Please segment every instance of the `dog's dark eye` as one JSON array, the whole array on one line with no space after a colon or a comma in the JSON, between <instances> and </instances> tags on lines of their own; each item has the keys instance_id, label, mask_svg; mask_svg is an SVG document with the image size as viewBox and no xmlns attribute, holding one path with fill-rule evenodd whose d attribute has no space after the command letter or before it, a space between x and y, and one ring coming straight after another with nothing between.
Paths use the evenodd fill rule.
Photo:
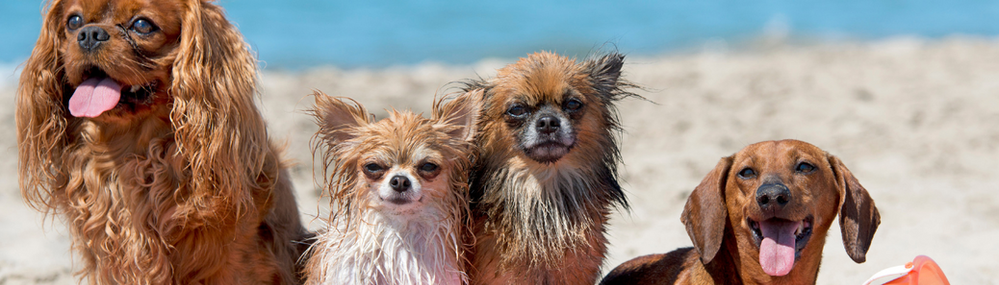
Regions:
<instances>
[{"instance_id":1,"label":"dog's dark eye","mask_svg":"<svg viewBox=\"0 0 999 285\"><path fill-rule=\"evenodd\" d=\"M574 98L569 100L565 103L565 110L570 111L576 111L583 107L583 103L579 100Z\"/></svg>"},{"instance_id":2,"label":"dog's dark eye","mask_svg":"<svg viewBox=\"0 0 999 285\"><path fill-rule=\"evenodd\" d=\"M745 168L738 173L738 176L744 179L747 179L752 178L756 176L756 172L751 168L747 168L749 167Z\"/></svg>"},{"instance_id":3,"label":"dog's dark eye","mask_svg":"<svg viewBox=\"0 0 999 285\"><path fill-rule=\"evenodd\" d=\"M515 104L508 109L507 112L510 116L518 118L524 116L527 112L527 108L519 104Z\"/></svg>"},{"instance_id":4,"label":"dog's dark eye","mask_svg":"<svg viewBox=\"0 0 999 285\"><path fill-rule=\"evenodd\" d=\"M143 34L148 34L158 30L158 27L156 26L148 20L144 19L138 19L132 23L130 29L138 33Z\"/></svg>"},{"instance_id":5,"label":"dog's dark eye","mask_svg":"<svg viewBox=\"0 0 999 285\"><path fill-rule=\"evenodd\" d=\"M81 16L77 15L74 15L69 17L66 24L68 29L71 30L75 30L79 28L83 25L83 20Z\"/></svg>"},{"instance_id":6,"label":"dog's dark eye","mask_svg":"<svg viewBox=\"0 0 999 285\"><path fill-rule=\"evenodd\" d=\"M800 162L796 167L796 171L802 173L810 173L815 170L815 166L812 165L806 162Z\"/></svg>"},{"instance_id":7,"label":"dog's dark eye","mask_svg":"<svg viewBox=\"0 0 999 285\"><path fill-rule=\"evenodd\" d=\"M365 165L364 166L364 170L369 173L376 173L381 171L385 169L381 166L375 163L369 163Z\"/></svg>"},{"instance_id":8,"label":"dog's dark eye","mask_svg":"<svg viewBox=\"0 0 999 285\"><path fill-rule=\"evenodd\" d=\"M427 172L432 172L436 171L439 167L439 166L433 163L428 162L423 164L422 164L419 169L420 171Z\"/></svg>"}]
</instances>

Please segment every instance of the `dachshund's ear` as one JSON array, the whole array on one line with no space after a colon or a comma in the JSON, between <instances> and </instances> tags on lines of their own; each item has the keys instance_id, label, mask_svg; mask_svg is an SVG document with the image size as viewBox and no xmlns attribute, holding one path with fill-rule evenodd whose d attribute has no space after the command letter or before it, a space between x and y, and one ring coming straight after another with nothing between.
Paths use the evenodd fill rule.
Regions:
<instances>
[{"instance_id":1,"label":"dachshund's ear","mask_svg":"<svg viewBox=\"0 0 999 285\"><path fill-rule=\"evenodd\" d=\"M624 62L624 55L617 53L611 53L595 59L588 60L584 65L585 71L591 78L595 89L603 96L613 96L615 90L620 88L619 80Z\"/></svg>"},{"instance_id":2,"label":"dachshund's ear","mask_svg":"<svg viewBox=\"0 0 999 285\"><path fill-rule=\"evenodd\" d=\"M483 93L483 89L475 89L459 95L449 100L445 97L435 103L432 113L432 119L436 121L435 128L442 128L454 139L462 141L469 141L473 140L476 132L476 124L478 121L481 98Z\"/></svg>"},{"instance_id":3,"label":"dachshund's ear","mask_svg":"<svg viewBox=\"0 0 999 285\"><path fill-rule=\"evenodd\" d=\"M60 47L65 39L64 22L64 5L61 0L51 1L43 21L39 37L29 58L25 63L20 79L15 107L19 158L19 185L23 196L29 204L37 209L57 207L56 201L51 201L51 192L60 187L56 183L67 176L63 167L62 157L68 142L66 131L69 123L63 102L63 85L64 71Z\"/></svg>"},{"instance_id":4,"label":"dachshund's ear","mask_svg":"<svg viewBox=\"0 0 999 285\"><path fill-rule=\"evenodd\" d=\"M255 105L256 63L254 56L236 28L227 21L221 8L205 1L184 1L180 41L172 71L172 79L169 91L174 100L170 116L179 150L188 159L195 195L221 196L234 201L239 205L246 205L252 199L244 188L248 185L257 185L256 181L263 168L267 155L273 155L262 117Z\"/></svg>"},{"instance_id":5,"label":"dachshund's ear","mask_svg":"<svg viewBox=\"0 0 999 285\"><path fill-rule=\"evenodd\" d=\"M728 221L724 197L724 191L729 171L733 162L733 157L723 157L716 166L702 181L689 196L680 220L685 224L687 232L700 255L702 263L707 264L714 258L721 246L726 222Z\"/></svg>"},{"instance_id":6,"label":"dachshund's ear","mask_svg":"<svg viewBox=\"0 0 999 285\"><path fill-rule=\"evenodd\" d=\"M371 121L371 117L364 107L352 99L344 97L337 98L329 96L320 91L316 91L312 94L315 98L315 105L314 109L309 111L313 116L319 126L319 130L316 135L322 138L326 143L333 144L337 144L351 139L359 135L355 132L357 127L369 124Z\"/></svg>"},{"instance_id":7,"label":"dachshund's ear","mask_svg":"<svg viewBox=\"0 0 999 285\"><path fill-rule=\"evenodd\" d=\"M847 253L856 263L862 263L866 261L866 255L874 235L880 223L880 214L868 192L840 160L835 156L827 155L828 161L831 166L841 198L840 200L841 206L839 214L839 221L842 233L843 242Z\"/></svg>"}]
</instances>

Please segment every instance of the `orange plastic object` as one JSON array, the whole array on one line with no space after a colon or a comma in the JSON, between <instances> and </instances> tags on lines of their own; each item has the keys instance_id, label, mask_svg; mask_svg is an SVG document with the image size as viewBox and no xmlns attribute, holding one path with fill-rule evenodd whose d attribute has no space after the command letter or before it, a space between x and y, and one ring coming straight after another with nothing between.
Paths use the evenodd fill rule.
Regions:
<instances>
[{"instance_id":1,"label":"orange plastic object","mask_svg":"<svg viewBox=\"0 0 999 285\"><path fill-rule=\"evenodd\" d=\"M900 277L884 283L886 285L951 285L938 265L933 260L926 256L920 255L915 258L912 262L906 264L905 267L910 270L908 273Z\"/></svg>"}]
</instances>

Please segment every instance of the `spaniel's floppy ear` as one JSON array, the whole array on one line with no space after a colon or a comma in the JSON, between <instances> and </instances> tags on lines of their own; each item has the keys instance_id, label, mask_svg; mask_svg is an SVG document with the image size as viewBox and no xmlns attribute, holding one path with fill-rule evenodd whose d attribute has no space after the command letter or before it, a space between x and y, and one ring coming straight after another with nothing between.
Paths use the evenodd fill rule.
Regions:
<instances>
[{"instance_id":1,"label":"spaniel's floppy ear","mask_svg":"<svg viewBox=\"0 0 999 285\"><path fill-rule=\"evenodd\" d=\"M53 0L45 15L40 34L30 57L26 62L20 78L15 119L16 123L19 155L19 185L23 196L30 205L38 209L45 208L51 209L58 206L56 201L51 201L52 192L62 187L54 184L61 183L67 175L62 167L62 157L68 142L66 131L69 124L65 108L62 102L64 94L62 79L65 73L60 52L60 46L65 39L63 8L62 0Z\"/></svg>"},{"instance_id":2,"label":"spaniel's floppy ear","mask_svg":"<svg viewBox=\"0 0 999 285\"><path fill-rule=\"evenodd\" d=\"M316 135L320 137L329 144L338 144L358 136L354 131L356 127L366 125L371 122L371 116L362 105L350 98L344 97L335 98L320 91L316 91L312 94L315 98L315 108L309 111L313 116L319 126L319 130Z\"/></svg>"},{"instance_id":3,"label":"spaniel's floppy ear","mask_svg":"<svg viewBox=\"0 0 999 285\"><path fill-rule=\"evenodd\" d=\"M454 139L462 141L470 141L474 139L480 108L480 103L483 91L482 89L476 89L456 96L452 99L445 97L435 103L432 112L432 119L436 121L435 128L442 128Z\"/></svg>"},{"instance_id":4,"label":"spaniel's floppy ear","mask_svg":"<svg viewBox=\"0 0 999 285\"><path fill-rule=\"evenodd\" d=\"M880 214L868 192L838 158L827 154L828 161L834 174L841 199L840 204L839 220L844 246L849 256L857 263L862 263L866 261L866 255L874 235L880 223Z\"/></svg>"},{"instance_id":5,"label":"spaniel's floppy ear","mask_svg":"<svg viewBox=\"0 0 999 285\"><path fill-rule=\"evenodd\" d=\"M223 197L227 200L236 202L236 210L250 202L249 189L239 189L248 185L257 185L256 179L261 173L270 146L262 118L255 106L256 60L240 34L225 18L222 8L203 1L189 0L184 2L180 42L172 71L172 84L169 91L174 100L170 116L179 149L188 160L195 195L205 197ZM272 177L276 177L277 173L267 173Z\"/></svg>"},{"instance_id":6,"label":"spaniel's floppy ear","mask_svg":"<svg viewBox=\"0 0 999 285\"><path fill-rule=\"evenodd\" d=\"M700 255L702 263L707 264L714 258L721 246L727 217L727 211L725 207L724 191L729 171L732 165L734 156L722 158L715 167L702 181L691 194L686 203L681 219L684 224L694 246Z\"/></svg>"}]
</instances>

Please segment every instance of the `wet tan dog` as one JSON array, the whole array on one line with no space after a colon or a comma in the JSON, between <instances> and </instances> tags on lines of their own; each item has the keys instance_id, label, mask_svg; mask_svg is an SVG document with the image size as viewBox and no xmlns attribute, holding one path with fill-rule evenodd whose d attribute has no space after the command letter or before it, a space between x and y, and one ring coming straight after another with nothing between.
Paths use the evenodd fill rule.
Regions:
<instances>
[{"instance_id":1,"label":"wet tan dog","mask_svg":"<svg viewBox=\"0 0 999 285\"><path fill-rule=\"evenodd\" d=\"M623 263L609 273L600 284L815 284L826 234L834 218L838 213L844 245L849 256L857 263L864 262L871 241L881 219L871 197L839 159L806 142L791 140L761 142L749 146L732 156L723 158L690 195L681 218L695 246L676 250L671 253L642 256Z\"/></svg>"},{"instance_id":2,"label":"wet tan dog","mask_svg":"<svg viewBox=\"0 0 999 285\"><path fill-rule=\"evenodd\" d=\"M387 118L376 121L364 107L351 99L331 97L316 91L316 108L312 112L320 128L313 141L313 150L321 154L323 162L323 186L330 196L332 212L325 230L319 233L305 269L308 285L335 284L438 284L458 285L468 283L463 264L466 247L460 237L467 235L468 191L467 180L475 149L473 144L480 92L436 100L430 119L409 111L392 110Z\"/></svg>"},{"instance_id":3,"label":"wet tan dog","mask_svg":"<svg viewBox=\"0 0 999 285\"><path fill-rule=\"evenodd\" d=\"M620 78L625 56L613 53L581 61L547 52L533 54L499 70L496 78L471 82L467 91L483 90L482 106L476 139L480 153L479 160L470 180L472 223L475 244L469 259L472 265L469 273L472 284L593 284L599 277L606 251L605 226L611 209L616 205L627 208L627 201L617 179L617 169L620 159L616 135L619 130L615 101L634 95L624 90L634 86Z\"/></svg>"}]
</instances>

